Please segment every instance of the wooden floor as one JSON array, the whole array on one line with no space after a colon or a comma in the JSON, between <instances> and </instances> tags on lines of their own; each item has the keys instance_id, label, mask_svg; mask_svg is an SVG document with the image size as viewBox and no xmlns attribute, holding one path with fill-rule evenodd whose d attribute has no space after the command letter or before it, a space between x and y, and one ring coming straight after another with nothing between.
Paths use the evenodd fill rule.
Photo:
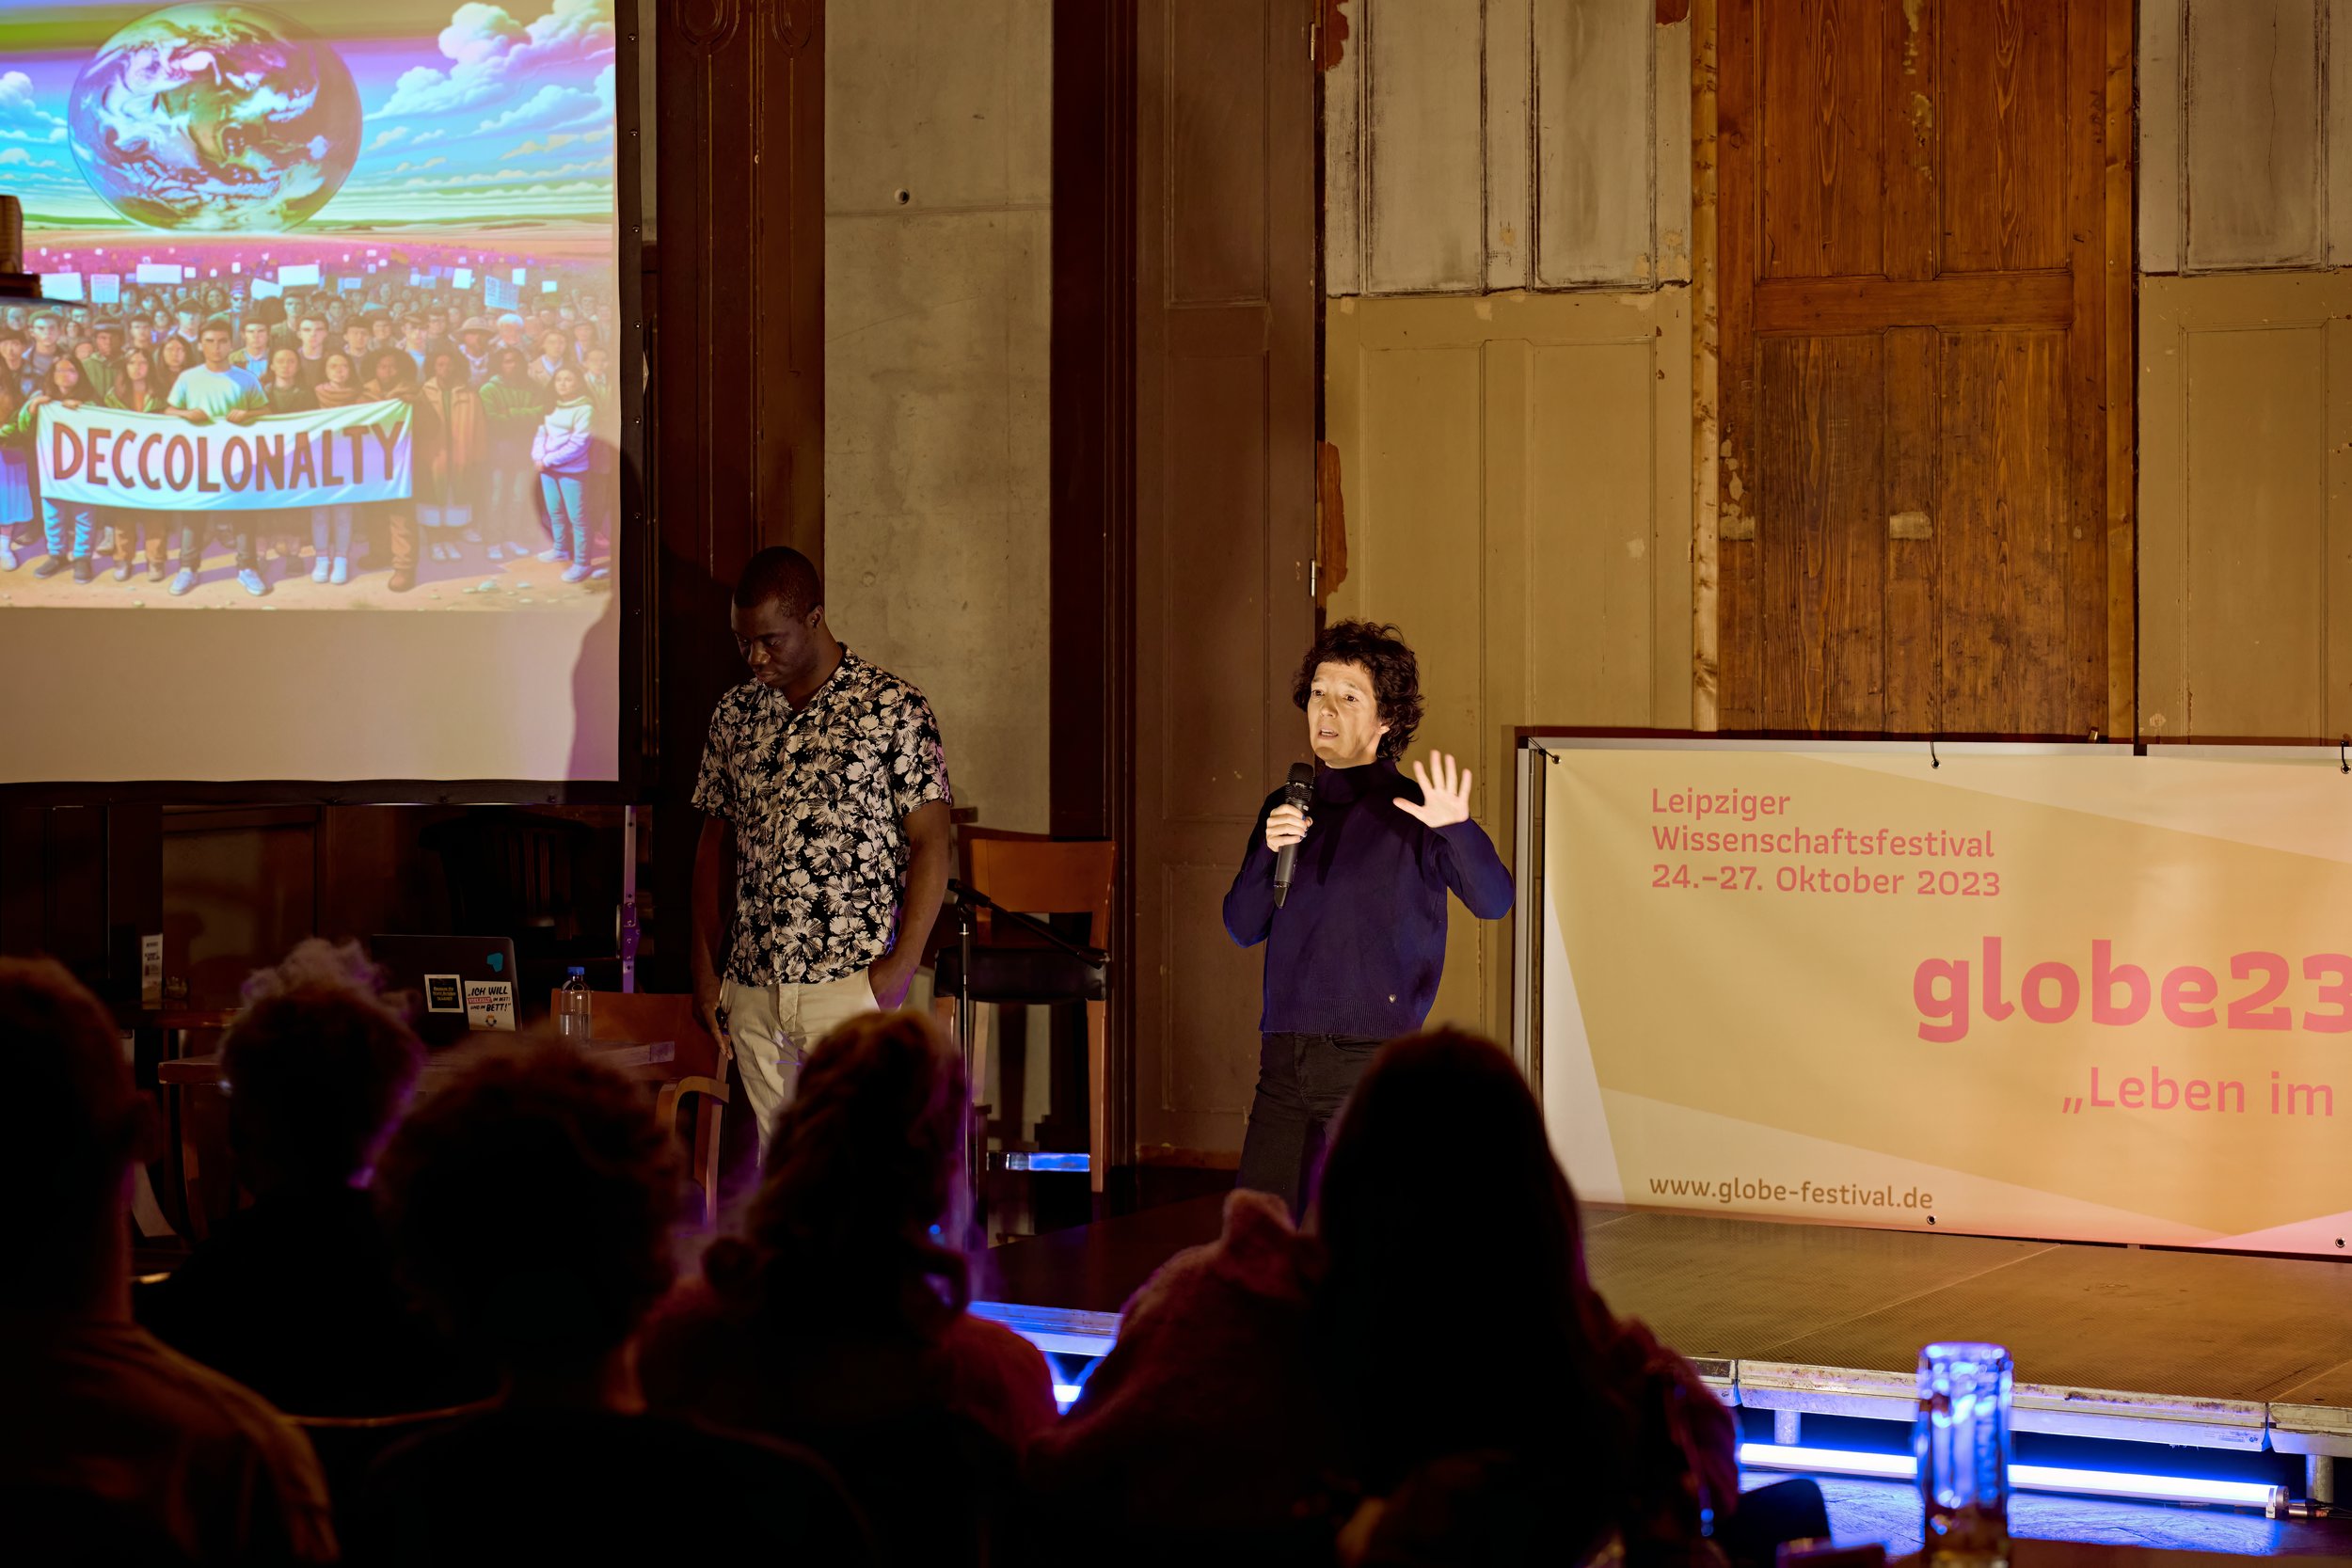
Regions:
<instances>
[{"instance_id":1,"label":"wooden floor","mask_svg":"<svg viewBox=\"0 0 2352 1568\"><path fill-rule=\"evenodd\" d=\"M2236 1450L2352 1455L2352 1266L2334 1262L1823 1227L1593 1208L1585 1216L1590 1266L1596 1283L1617 1313L1638 1317L1697 1363L1725 1397L1748 1407L1907 1420L1917 1348L1935 1338L1982 1338L2010 1346L2017 1366L2019 1429ZM1221 1200L1212 1196L997 1247L989 1252L974 1284L983 1310L1077 1353L1107 1347L1120 1305L1170 1254L1216 1236Z\"/></svg>"}]
</instances>

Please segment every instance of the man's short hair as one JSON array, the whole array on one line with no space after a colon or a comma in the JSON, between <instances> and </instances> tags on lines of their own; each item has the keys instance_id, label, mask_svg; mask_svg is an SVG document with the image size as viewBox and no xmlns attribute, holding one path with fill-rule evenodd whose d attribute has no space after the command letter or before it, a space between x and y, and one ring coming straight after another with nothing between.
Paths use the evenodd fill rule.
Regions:
<instances>
[{"instance_id":1,"label":"man's short hair","mask_svg":"<svg viewBox=\"0 0 2352 1568\"><path fill-rule=\"evenodd\" d=\"M822 583L815 565L804 554L786 546L770 546L755 553L746 563L734 590L733 602L738 609L753 610L771 601L781 602L788 614L803 616L822 605Z\"/></svg>"},{"instance_id":2,"label":"man's short hair","mask_svg":"<svg viewBox=\"0 0 2352 1568\"><path fill-rule=\"evenodd\" d=\"M1394 626L1361 620L1344 620L1327 626L1307 651L1294 681L1294 702L1303 711L1308 707L1316 671L1324 663L1357 664L1366 671L1375 692L1379 720L1390 726L1378 742L1377 756L1392 759L1406 752L1424 712L1419 687L1417 658Z\"/></svg>"},{"instance_id":3,"label":"man's short hair","mask_svg":"<svg viewBox=\"0 0 2352 1568\"><path fill-rule=\"evenodd\" d=\"M9 1085L10 1103L24 1108L0 1144L0 1190L11 1195L0 1225L0 1298L22 1299L23 1288L87 1259L91 1247L111 1242L112 1233L90 1234L97 1216L110 1205L150 1124L106 1008L63 967L51 959L0 958L0 1073Z\"/></svg>"},{"instance_id":4,"label":"man's short hair","mask_svg":"<svg viewBox=\"0 0 2352 1568\"><path fill-rule=\"evenodd\" d=\"M672 1145L636 1085L562 1042L544 1041L533 1048L492 1056L414 1109L388 1148L374 1180L397 1260L409 1284L457 1338L507 1367L577 1368L623 1344L673 1281L670 1231L677 1213L677 1172Z\"/></svg>"},{"instance_id":5,"label":"man's short hair","mask_svg":"<svg viewBox=\"0 0 2352 1568\"><path fill-rule=\"evenodd\" d=\"M199 338L215 330L220 331L234 340L239 334L229 320L223 317L215 317L205 322L200 328L199 334Z\"/></svg>"},{"instance_id":6,"label":"man's short hair","mask_svg":"<svg viewBox=\"0 0 2352 1568\"><path fill-rule=\"evenodd\" d=\"M341 1184L367 1164L421 1069L422 1050L397 1004L381 995L377 972L355 943L338 947L314 938L298 945L282 963L254 974L243 989L246 1007L227 1032L222 1047L232 1132L242 1152L258 1161L270 1175L321 1184Z\"/></svg>"},{"instance_id":7,"label":"man's short hair","mask_svg":"<svg viewBox=\"0 0 2352 1568\"><path fill-rule=\"evenodd\" d=\"M306 310L297 321L297 328L316 323L323 330L328 325L325 316L314 310Z\"/></svg>"}]
</instances>

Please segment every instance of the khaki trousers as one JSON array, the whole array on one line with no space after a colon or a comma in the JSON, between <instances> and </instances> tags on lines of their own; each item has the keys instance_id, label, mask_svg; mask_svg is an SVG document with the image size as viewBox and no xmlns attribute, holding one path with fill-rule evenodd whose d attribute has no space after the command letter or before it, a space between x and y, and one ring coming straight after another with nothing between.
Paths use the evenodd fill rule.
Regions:
<instances>
[{"instance_id":1,"label":"khaki trousers","mask_svg":"<svg viewBox=\"0 0 2352 1568\"><path fill-rule=\"evenodd\" d=\"M726 1024L741 1070L747 1100L755 1118L763 1169L775 1119L793 1098L802 1065L814 1046L835 1026L859 1015L879 1010L866 969L831 982L751 987L727 980L720 998L726 1014Z\"/></svg>"}]
</instances>

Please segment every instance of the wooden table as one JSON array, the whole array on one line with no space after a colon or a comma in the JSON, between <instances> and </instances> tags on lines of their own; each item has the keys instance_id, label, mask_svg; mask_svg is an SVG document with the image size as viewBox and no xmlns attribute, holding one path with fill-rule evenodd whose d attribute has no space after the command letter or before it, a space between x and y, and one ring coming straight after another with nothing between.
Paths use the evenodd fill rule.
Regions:
<instances>
[{"instance_id":1,"label":"wooden table","mask_svg":"<svg viewBox=\"0 0 2352 1568\"><path fill-rule=\"evenodd\" d=\"M592 1040L582 1047L583 1053L631 1077L655 1082L666 1082L678 1075L671 1070L676 1055L675 1041ZM439 1087L485 1055L525 1039L522 1034L505 1031L475 1031L464 1042L427 1053L420 1073L420 1088ZM177 1087L225 1085L222 1054L217 1052L167 1059L158 1064L158 1083Z\"/></svg>"}]
</instances>

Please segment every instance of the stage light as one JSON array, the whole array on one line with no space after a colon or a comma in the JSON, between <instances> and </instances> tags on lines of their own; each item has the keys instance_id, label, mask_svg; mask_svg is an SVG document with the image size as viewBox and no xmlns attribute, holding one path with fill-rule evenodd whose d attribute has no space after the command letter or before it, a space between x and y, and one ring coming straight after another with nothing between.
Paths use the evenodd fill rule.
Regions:
<instances>
[{"instance_id":1,"label":"stage light","mask_svg":"<svg viewBox=\"0 0 2352 1568\"><path fill-rule=\"evenodd\" d=\"M2269 1483L2149 1475L2011 1464L2011 1482L2017 1489L2161 1502L2200 1503L2260 1509L2269 1514L2283 1511L2288 1500L2286 1488Z\"/></svg>"},{"instance_id":2,"label":"stage light","mask_svg":"<svg viewBox=\"0 0 2352 1568\"><path fill-rule=\"evenodd\" d=\"M1072 1404L1075 1402L1082 1391L1080 1386L1071 1385L1056 1384L1053 1390L1057 1408L1061 1413L1066 1413Z\"/></svg>"},{"instance_id":3,"label":"stage light","mask_svg":"<svg viewBox=\"0 0 2352 1568\"><path fill-rule=\"evenodd\" d=\"M2285 1487L2265 1482L2160 1476L2012 1463L2009 1474L2014 1490L2180 1504L2198 1504L2255 1509L2274 1516L2285 1510L2289 1498ZM1826 1449L1765 1443L1744 1443L1739 1449L1739 1464L1749 1468L1909 1481L1915 1480L1915 1461L1908 1454Z\"/></svg>"},{"instance_id":4,"label":"stage light","mask_svg":"<svg viewBox=\"0 0 2352 1568\"><path fill-rule=\"evenodd\" d=\"M1742 1443L1739 1449L1739 1465L1751 1468L1804 1471L1808 1473L1909 1481L1915 1480L1915 1463L1912 1455L1812 1449L1780 1444Z\"/></svg>"}]
</instances>

